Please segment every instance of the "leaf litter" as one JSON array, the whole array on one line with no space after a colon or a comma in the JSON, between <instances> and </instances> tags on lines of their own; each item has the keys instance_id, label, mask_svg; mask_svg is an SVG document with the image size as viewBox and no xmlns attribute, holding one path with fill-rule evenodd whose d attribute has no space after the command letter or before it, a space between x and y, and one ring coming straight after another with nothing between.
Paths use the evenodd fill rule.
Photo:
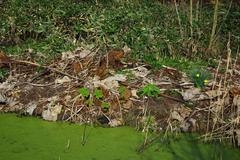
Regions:
<instances>
[{"instance_id":1,"label":"leaf litter","mask_svg":"<svg viewBox=\"0 0 240 160\"><path fill-rule=\"evenodd\" d=\"M105 126L115 127L123 125L131 125L139 129L146 130L146 118L151 114L153 122L152 129L156 131L200 132L205 133L205 139L218 139L222 137L233 138L239 147L240 127L240 85L238 71L240 68L239 64L234 64L232 68L223 73L214 68L207 68L213 74L215 79L203 89L196 88L187 74L170 67L164 66L158 70L154 70L146 64L139 62L132 62L128 59L131 49L126 46L121 50L111 50L106 53L102 52L98 47L86 48L78 48L73 51L63 52L60 58L48 64L41 65L33 61L28 61L18 60L7 56L2 51L0 54L0 68L8 68L10 73L0 84L0 111L5 112L14 112L24 115L29 115L38 116L49 121L55 121L59 120L80 123L86 123L97 124ZM138 91L143 88L146 84L153 84L160 88L160 93L155 97L138 95ZM84 98L78 91L82 87L88 89L90 94ZM100 90L102 95L98 97L94 96L94 90ZM230 62L222 61L222 66ZM103 108L103 104L109 106L109 108Z\"/></svg>"}]
</instances>

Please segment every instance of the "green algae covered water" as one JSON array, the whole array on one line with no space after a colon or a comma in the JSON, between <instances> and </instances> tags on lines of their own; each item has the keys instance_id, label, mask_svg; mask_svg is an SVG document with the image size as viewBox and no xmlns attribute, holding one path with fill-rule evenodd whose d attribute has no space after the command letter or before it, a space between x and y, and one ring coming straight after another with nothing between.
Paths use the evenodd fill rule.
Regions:
<instances>
[{"instance_id":1,"label":"green algae covered water","mask_svg":"<svg viewBox=\"0 0 240 160\"><path fill-rule=\"evenodd\" d=\"M67 123L51 122L44 121L36 118L32 118L28 117L20 118L13 114L0 114L0 160L215 160L240 160L240 150L222 146L218 144L214 145L210 145L194 142L187 136L182 136L187 138L181 138L177 140L171 140L168 144L159 142L154 143L141 153L136 151L139 146L143 143L144 136L140 133L129 127L110 128L92 127L88 126L86 129L86 141L85 145L82 145L82 137L84 133L84 126L75 125L71 125Z\"/></svg>"}]
</instances>

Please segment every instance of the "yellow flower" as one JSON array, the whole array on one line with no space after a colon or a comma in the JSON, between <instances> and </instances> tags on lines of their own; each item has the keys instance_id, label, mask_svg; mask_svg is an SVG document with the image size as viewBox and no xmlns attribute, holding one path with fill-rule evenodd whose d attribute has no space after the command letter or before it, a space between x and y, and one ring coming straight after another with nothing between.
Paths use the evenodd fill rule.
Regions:
<instances>
[{"instance_id":1,"label":"yellow flower","mask_svg":"<svg viewBox=\"0 0 240 160\"><path fill-rule=\"evenodd\" d=\"M204 80L204 84L207 85L209 81L208 80Z\"/></svg>"},{"instance_id":2,"label":"yellow flower","mask_svg":"<svg viewBox=\"0 0 240 160\"><path fill-rule=\"evenodd\" d=\"M198 73L197 72L196 77L200 77L200 74Z\"/></svg>"}]
</instances>

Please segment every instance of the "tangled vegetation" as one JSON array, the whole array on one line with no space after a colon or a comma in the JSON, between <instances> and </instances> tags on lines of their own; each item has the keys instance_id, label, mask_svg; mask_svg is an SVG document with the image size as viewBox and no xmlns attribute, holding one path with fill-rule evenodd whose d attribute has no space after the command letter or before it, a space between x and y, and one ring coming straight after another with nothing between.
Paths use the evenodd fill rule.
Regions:
<instances>
[{"instance_id":1,"label":"tangled vegetation","mask_svg":"<svg viewBox=\"0 0 240 160\"><path fill-rule=\"evenodd\" d=\"M164 64L183 69L189 68L190 65L207 65L202 59L209 60L209 57L224 56L226 53L226 44L229 38L231 38L231 45L236 52L240 39L239 16L240 12L239 8L229 3L219 5L218 10L218 16L216 32L214 36L214 42L209 50L209 46L213 21L214 5L208 5L194 4L191 15L192 19L189 23L189 17L188 4L177 5L171 4L163 4L154 0L124 1L119 1L113 0L109 1L103 0L99 1L57 0L53 0L50 4L48 0L38 0L13 0L15 1L6 0L1 5L0 39L1 48L10 54L22 54L29 48L34 49L33 56L40 52L49 57L54 57L63 51L71 50L77 46L95 45L100 46L103 51L113 48L121 48L125 45L129 46L132 50L132 58L139 58L155 67L160 67ZM188 59L196 61L193 63Z\"/></svg>"}]
</instances>

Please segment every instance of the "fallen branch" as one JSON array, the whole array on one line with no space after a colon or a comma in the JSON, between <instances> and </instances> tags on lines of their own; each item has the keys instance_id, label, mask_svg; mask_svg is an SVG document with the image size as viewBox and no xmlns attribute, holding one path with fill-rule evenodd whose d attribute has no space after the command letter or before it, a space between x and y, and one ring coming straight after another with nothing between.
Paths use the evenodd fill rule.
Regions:
<instances>
[{"instance_id":1,"label":"fallen branch","mask_svg":"<svg viewBox=\"0 0 240 160\"><path fill-rule=\"evenodd\" d=\"M60 70L47 66L32 62L28 61L16 60L11 60L7 63L10 64L16 64L29 65L37 67L41 67L45 69L59 74L64 75L76 80L82 81L83 80L79 78L71 75Z\"/></svg>"}]
</instances>

